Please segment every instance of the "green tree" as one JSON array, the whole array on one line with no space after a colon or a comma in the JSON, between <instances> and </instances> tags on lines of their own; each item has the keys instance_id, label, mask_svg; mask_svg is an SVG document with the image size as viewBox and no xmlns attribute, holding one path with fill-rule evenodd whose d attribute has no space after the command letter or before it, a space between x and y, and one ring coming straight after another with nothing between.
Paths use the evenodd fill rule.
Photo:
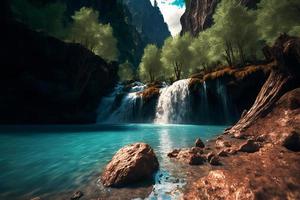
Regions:
<instances>
[{"instance_id":1,"label":"green tree","mask_svg":"<svg viewBox=\"0 0 300 200\"><path fill-rule=\"evenodd\" d=\"M212 37L215 37L217 42L223 50L225 59L228 64L232 66L238 63L245 64L246 60L251 58L252 59L256 59L257 50L260 49L258 33L257 27L255 23L256 19L256 16L254 11L248 9L235 0L228 0L224 1L221 1L216 10L216 12L213 17L215 23L212 29Z\"/></svg>"},{"instance_id":2,"label":"green tree","mask_svg":"<svg viewBox=\"0 0 300 200\"><path fill-rule=\"evenodd\" d=\"M163 72L162 64L160 60L161 53L160 49L158 49L156 45L150 44L149 46L148 44L144 50L144 53L140 64L139 67L138 71L140 79L144 81L148 81L152 82L158 79L158 77L162 76Z\"/></svg>"},{"instance_id":3,"label":"green tree","mask_svg":"<svg viewBox=\"0 0 300 200\"><path fill-rule=\"evenodd\" d=\"M192 53L189 48L190 45L192 41L192 38L190 34L187 33L182 36L169 37L165 42L162 48L162 51L161 60L165 69L170 73L173 73L176 80L178 80L183 76L187 76L191 69L191 64L190 62L192 57Z\"/></svg>"},{"instance_id":4,"label":"green tree","mask_svg":"<svg viewBox=\"0 0 300 200\"><path fill-rule=\"evenodd\" d=\"M216 38L213 32L215 30L211 29L207 29L199 34L199 36L195 38L194 39L191 44L189 48L192 53L192 57L191 62L192 69L199 70L206 69L210 67L215 65L215 63L216 63L222 59L221 54L222 56L222 47L220 47L220 39Z\"/></svg>"},{"instance_id":5,"label":"green tree","mask_svg":"<svg viewBox=\"0 0 300 200\"><path fill-rule=\"evenodd\" d=\"M262 38L269 44L273 43L280 33L287 33L293 35L300 36L300 27L299 29L300 23L300 0L262 0L258 5L257 16L257 20L256 22L259 27L259 32Z\"/></svg>"},{"instance_id":6,"label":"green tree","mask_svg":"<svg viewBox=\"0 0 300 200\"><path fill-rule=\"evenodd\" d=\"M108 61L113 61L117 60L118 54L117 45L117 41L113 35L113 31L112 27L108 24L104 25L98 22L99 13L90 8L83 7L78 11L72 16L73 22L70 28L70 35L69 37L72 42L80 43L81 44L103 58Z\"/></svg>"},{"instance_id":7,"label":"green tree","mask_svg":"<svg viewBox=\"0 0 300 200\"><path fill-rule=\"evenodd\" d=\"M119 65L118 75L121 81L123 81L132 80L134 77L133 65L127 60L127 61Z\"/></svg>"},{"instance_id":8,"label":"green tree","mask_svg":"<svg viewBox=\"0 0 300 200\"><path fill-rule=\"evenodd\" d=\"M31 28L38 31L43 31L51 35L59 38L63 38L65 33L64 25L63 25L66 8L65 4L58 2L55 3L41 4L40 5L34 4L27 0L12 0L11 5L12 11L16 19L27 25Z\"/></svg>"}]
</instances>

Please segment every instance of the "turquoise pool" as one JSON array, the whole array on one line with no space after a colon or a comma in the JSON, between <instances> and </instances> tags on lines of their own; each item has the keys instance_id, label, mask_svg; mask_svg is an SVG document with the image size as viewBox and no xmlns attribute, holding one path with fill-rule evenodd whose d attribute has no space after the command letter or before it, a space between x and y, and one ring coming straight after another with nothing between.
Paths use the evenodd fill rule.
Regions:
<instances>
[{"instance_id":1,"label":"turquoise pool","mask_svg":"<svg viewBox=\"0 0 300 200\"><path fill-rule=\"evenodd\" d=\"M53 194L62 193L79 189L84 190L86 183L97 185L97 175L101 174L102 169L109 161L117 150L128 144L138 142L144 142L150 144L155 151L159 159L161 168L160 171L164 173L171 173L174 167L166 156L167 153L176 148L192 146L197 137L207 140L221 133L225 127L219 126L179 125L132 124L125 124L123 125L97 125L75 126L8 126L0 127L0 199L24 199L35 196L44 196L46 199ZM167 190L169 186L164 187L164 182L160 181L156 183L156 193L150 195L149 199L155 199L159 196L163 199L171 199L170 195Z\"/></svg>"}]
</instances>

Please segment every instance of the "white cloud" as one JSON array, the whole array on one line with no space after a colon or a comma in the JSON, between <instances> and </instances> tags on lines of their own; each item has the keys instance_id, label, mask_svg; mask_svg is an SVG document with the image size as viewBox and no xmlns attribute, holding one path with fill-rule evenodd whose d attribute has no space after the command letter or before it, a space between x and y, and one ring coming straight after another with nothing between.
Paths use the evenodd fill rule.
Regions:
<instances>
[{"instance_id":1,"label":"white cloud","mask_svg":"<svg viewBox=\"0 0 300 200\"><path fill-rule=\"evenodd\" d=\"M167 1L165 0L157 0L158 4L159 7L164 17L165 22L167 23L170 31L173 36L177 35L181 30L180 18L183 14L185 10L185 7L175 6L177 5L172 5L172 3L174 0L172 1L172 0L167 3ZM153 5L154 0L150 0Z\"/></svg>"}]
</instances>

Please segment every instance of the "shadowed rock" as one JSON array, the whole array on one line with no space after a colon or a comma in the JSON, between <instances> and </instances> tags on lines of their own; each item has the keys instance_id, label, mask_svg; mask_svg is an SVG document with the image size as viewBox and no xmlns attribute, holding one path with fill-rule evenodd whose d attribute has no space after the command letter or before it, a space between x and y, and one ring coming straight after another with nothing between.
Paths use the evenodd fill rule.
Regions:
<instances>
[{"instance_id":1,"label":"shadowed rock","mask_svg":"<svg viewBox=\"0 0 300 200\"><path fill-rule=\"evenodd\" d=\"M76 191L72 196L70 199L71 200L79 200L84 194L80 191Z\"/></svg>"},{"instance_id":2,"label":"shadowed rock","mask_svg":"<svg viewBox=\"0 0 300 200\"><path fill-rule=\"evenodd\" d=\"M292 132L287 136L283 142L283 146L292 151L294 151L299 152L300 150L300 135L299 131L294 131Z\"/></svg>"},{"instance_id":3,"label":"shadowed rock","mask_svg":"<svg viewBox=\"0 0 300 200\"><path fill-rule=\"evenodd\" d=\"M206 156L208 162L212 165L221 165L220 159L218 155L217 155L213 152L209 152Z\"/></svg>"},{"instance_id":4,"label":"shadowed rock","mask_svg":"<svg viewBox=\"0 0 300 200\"><path fill-rule=\"evenodd\" d=\"M101 177L101 181L104 186L119 187L125 186L127 184L131 184L136 183L143 180L150 180L153 178L153 174L158 170L159 164L156 156L152 148L148 144L142 143L136 143L124 147L119 150L114 156L110 162L106 167Z\"/></svg>"},{"instance_id":5,"label":"shadowed rock","mask_svg":"<svg viewBox=\"0 0 300 200\"><path fill-rule=\"evenodd\" d=\"M196 139L195 143L195 147L197 147L204 148L205 146L203 142L199 137L198 139Z\"/></svg>"},{"instance_id":6,"label":"shadowed rock","mask_svg":"<svg viewBox=\"0 0 300 200\"><path fill-rule=\"evenodd\" d=\"M241 145L239 148L239 151L243 152L252 153L257 152L259 150L260 146L258 143L253 140L248 140L242 144Z\"/></svg>"}]
</instances>

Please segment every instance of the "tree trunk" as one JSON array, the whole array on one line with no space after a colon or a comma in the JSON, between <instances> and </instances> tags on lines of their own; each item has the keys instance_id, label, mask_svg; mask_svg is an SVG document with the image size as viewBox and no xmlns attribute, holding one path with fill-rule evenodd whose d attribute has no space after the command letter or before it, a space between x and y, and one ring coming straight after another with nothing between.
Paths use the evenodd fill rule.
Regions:
<instances>
[{"instance_id":1,"label":"tree trunk","mask_svg":"<svg viewBox=\"0 0 300 200\"><path fill-rule=\"evenodd\" d=\"M230 42L226 41L225 44L225 58L229 66L233 66L232 52L232 48Z\"/></svg>"},{"instance_id":2,"label":"tree trunk","mask_svg":"<svg viewBox=\"0 0 300 200\"><path fill-rule=\"evenodd\" d=\"M181 67L179 63L177 62L175 62L174 65L174 70L176 81L180 80L181 76Z\"/></svg>"},{"instance_id":3,"label":"tree trunk","mask_svg":"<svg viewBox=\"0 0 300 200\"><path fill-rule=\"evenodd\" d=\"M285 93L291 90L300 86L300 39L298 38L290 37L286 35L281 35L277 40L275 44L272 48L265 48L265 52L267 52L267 59L273 58L273 69L267 80L263 86L254 103L250 110L243 116L241 118L233 127L226 131L227 133L232 134L238 137L243 135L243 132L259 118L264 116L268 114L278 99Z\"/></svg>"}]
</instances>

